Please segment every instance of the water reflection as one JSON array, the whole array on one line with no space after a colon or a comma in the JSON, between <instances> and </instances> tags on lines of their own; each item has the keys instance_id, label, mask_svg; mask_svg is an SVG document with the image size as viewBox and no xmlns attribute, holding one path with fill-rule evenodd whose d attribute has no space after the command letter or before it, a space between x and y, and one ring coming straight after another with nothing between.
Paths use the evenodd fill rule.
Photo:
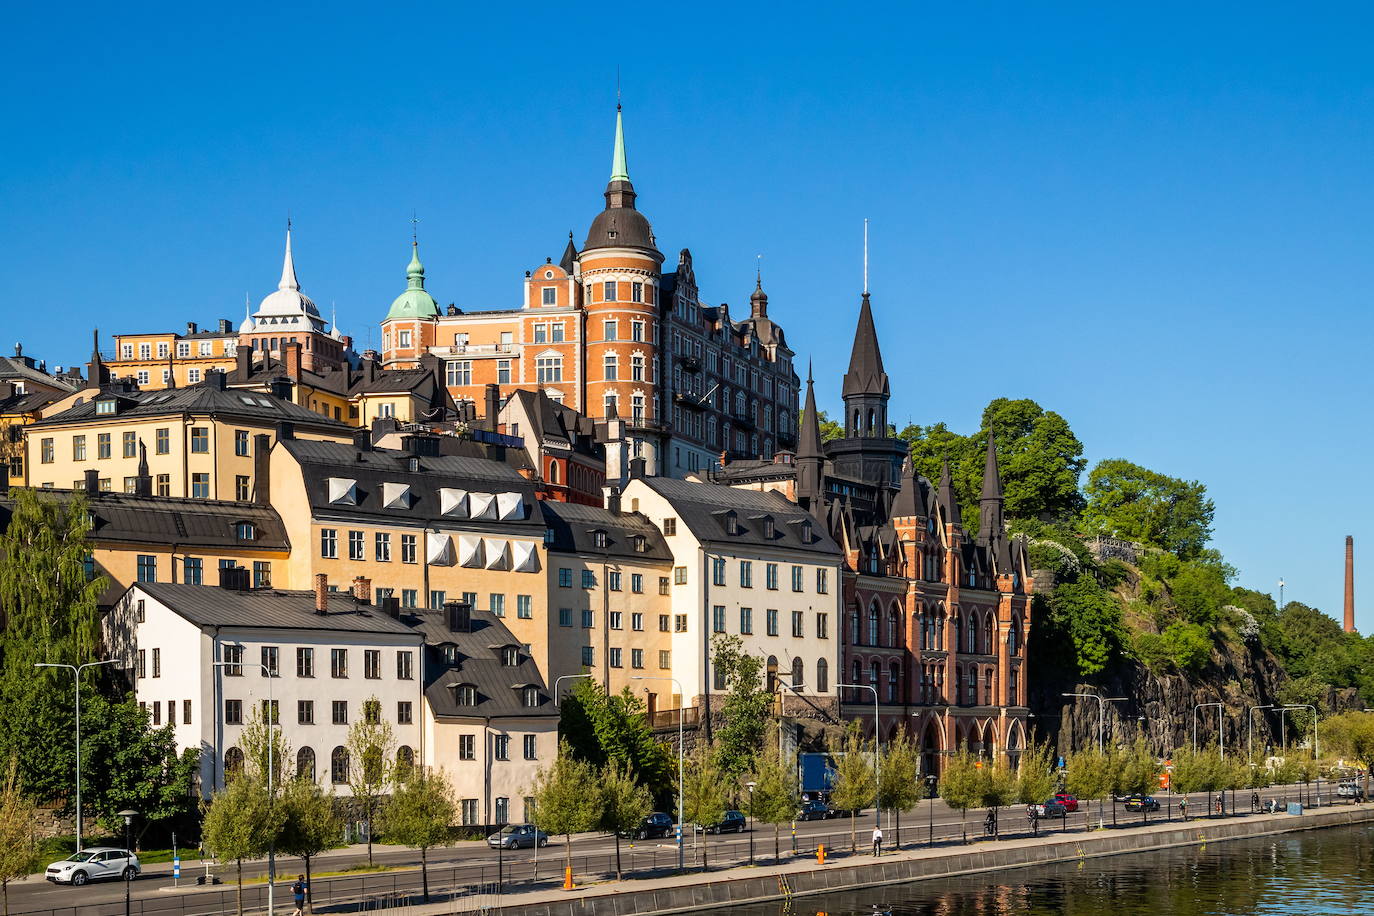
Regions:
<instances>
[{"instance_id":1,"label":"water reflection","mask_svg":"<svg viewBox=\"0 0 1374 916\"><path fill-rule=\"evenodd\" d=\"M1107 858L966 877L798 899L792 902L727 909L729 916L864 916L890 909L894 916L1154 916L1265 916L1269 914L1301 914L1305 916L1374 916L1374 889L1366 882L1374 852L1374 827L1348 827L1130 856Z\"/></svg>"}]
</instances>

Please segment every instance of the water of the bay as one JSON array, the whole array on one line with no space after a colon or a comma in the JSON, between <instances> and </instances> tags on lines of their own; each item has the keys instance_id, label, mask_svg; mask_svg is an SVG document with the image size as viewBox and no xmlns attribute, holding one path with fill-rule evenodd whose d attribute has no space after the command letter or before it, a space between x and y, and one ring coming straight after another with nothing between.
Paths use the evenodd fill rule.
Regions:
<instances>
[{"instance_id":1,"label":"water of the bay","mask_svg":"<svg viewBox=\"0 0 1374 916\"><path fill-rule=\"evenodd\" d=\"M865 916L888 909L896 916L1138 916L1270 916L1274 914L1310 916L1374 916L1374 885L1370 881L1374 852L1374 828L1350 826L1158 852L1089 859L1083 861L802 898L791 901L725 909L727 916Z\"/></svg>"}]
</instances>

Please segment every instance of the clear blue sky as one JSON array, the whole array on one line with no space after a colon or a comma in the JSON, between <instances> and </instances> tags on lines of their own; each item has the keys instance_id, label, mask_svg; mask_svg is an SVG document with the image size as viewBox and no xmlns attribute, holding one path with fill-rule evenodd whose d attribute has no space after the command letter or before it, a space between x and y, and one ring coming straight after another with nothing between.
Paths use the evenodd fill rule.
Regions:
<instances>
[{"instance_id":1,"label":"clear blue sky","mask_svg":"<svg viewBox=\"0 0 1374 916\"><path fill-rule=\"evenodd\" d=\"M523 271L561 252L569 228L584 235L608 176L617 61L623 75L631 174L665 252L691 247L705 300L745 305L760 252L772 308L802 358L814 353L823 406L834 409L858 304L862 218L872 219L871 275L876 315L894 388L893 419L972 429L989 398L1027 396L1066 416L1094 459L1117 456L1207 484L1217 503L1216 544L1240 570L1240 583L1268 590L1284 575L1290 596L1340 614L1343 536L1356 536L1361 628L1374 628L1374 506L1368 481L1374 180L1374 63L1368 5L1124 4L787 5L766 12L723 6L400 4L388 9L238 5L11 6L0 43L6 70L0 155L0 332L54 365L86 360L90 326L133 332L242 316L245 292L256 302L276 285L286 211L295 220L297 265L304 288L364 347L403 282L413 209L432 290L441 303L491 309L518 305Z\"/></svg>"}]
</instances>

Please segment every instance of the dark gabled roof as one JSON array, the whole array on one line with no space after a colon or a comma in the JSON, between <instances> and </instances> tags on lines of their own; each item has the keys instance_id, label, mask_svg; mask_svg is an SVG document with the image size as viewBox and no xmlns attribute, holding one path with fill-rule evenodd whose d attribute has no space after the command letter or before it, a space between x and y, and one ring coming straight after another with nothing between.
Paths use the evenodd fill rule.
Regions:
<instances>
[{"instance_id":1,"label":"dark gabled roof","mask_svg":"<svg viewBox=\"0 0 1374 916\"><path fill-rule=\"evenodd\" d=\"M31 413L70 395L72 391L41 391L21 394L14 394L9 397L0 399L0 414L14 414Z\"/></svg>"},{"instance_id":2,"label":"dark gabled roof","mask_svg":"<svg viewBox=\"0 0 1374 916\"><path fill-rule=\"evenodd\" d=\"M558 715L538 667L520 642L499 619L487 611L472 610L470 632L451 632L445 613L442 609L417 611L405 618L426 640L424 672L425 695L436 717L553 717ZM468 684L477 687L477 705L458 706L453 686ZM523 705L522 689L527 685L538 687L541 705L529 708ZM513 667L502 664L501 651L502 647L518 647L520 662ZM457 647L458 665L451 667L444 662L443 648L446 643Z\"/></svg>"},{"instance_id":3,"label":"dark gabled roof","mask_svg":"<svg viewBox=\"0 0 1374 916\"><path fill-rule=\"evenodd\" d=\"M406 369L379 369L370 374L365 370L352 373L348 390L349 395L368 393L396 393L413 392L426 387L426 383L435 383L434 373L429 367Z\"/></svg>"},{"instance_id":4,"label":"dark gabled roof","mask_svg":"<svg viewBox=\"0 0 1374 916\"><path fill-rule=\"evenodd\" d=\"M791 549L821 554L838 554L840 548L810 513L778 493L747 490L652 476L642 481L670 502L684 523L699 540L716 544L749 545L761 548ZM727 522L730 513L734 513L739 534L728 534ZM764 520L768 516L774 520L774 537L766 538ZM803 542L803 528L811 530L812 543Z\"/></svg>"},{"instance_id":5,"label":"dark gabled roof","mask_svg":"<svg viewBox=\"0 0 1374 916\"><path fill-rule=\"evenodd\" d=\"M658 528L646 517L636 512L623 512L616 514L602 507L545 500L539 503L546 526L553 533L554 541L548 545L549 552L570 553L598 556L602 554L646 562L658 561L671 566L672 555ZM597 529L607 532L607 547L596 546L594 533ZM643 538L644 551L636 550L635 537Z\"/></svg>"},{"instance_id":6,"label":"dark gabled roof","mask_svg":"<svg viewBox=\"0 0 1374 916\"><path fill-rule=\"evenodd\" d=\"M900 489L892 504L891 517L924 517L929 513L926 497L929 487L928 482L918 476L909 456L904 459L900 477L901 481Z\"/></svg>"},{"instance_id":7,"label":"dark gabled roof","mask_svg":"<svg viewBox=\"0 0 1374 916\"><path fill-rule=\"evenodd\" d=\"M97 396L52 416L35 422L34 427L60 425L90 420L106 420L115 417L153 417L192 414L212 414L229 418L240 418L267 424L285 422L347 435L353 428L296 404L262 393L220 388L212 382L204 382L192 386L152 391L127 390L116 395L125 404L116 415L96 415L94 402L109 395Z\"/></svg>"},{"instance_id":8,"label":"dark gabled roof","mask_svg":"<svg viewBox=\"0 0 1374 916\"><path fill-rule=\"evenodd\" d=\"M543 390L535 391L520 389L511 393L509 399L519 402L532 428L520 431L523 437L538 444L552 441L562 443L575 450L592 457L604 458L604 450L597 447L595 421L570 407L553 400Z\"/></svg>"},{"instance_id":9,"label":"dark gabled roof","mask_svg":"<svg viewBox=\"0 0 1374 916\"><path fill-rule=\"evenodd\" d=\"M957 498L953 486L949 468L948 459L942 462L942 471L936 494L937 501L946 514L943 522L962 526L962 520Z\"/></svg>"},{"instance_id":10,"label":"dark gabled roof","mask_svg":"<svg viewBox=\"0 0 1374 916\"><path fill-rule=\"evenodd\" d=\"M398 524L438 524L529 535L531 527L542 534L544 522L535 508L534 484L507 464L483 457L439 456L416 456L397 450L359 450L353 444L293 439L278 442L301 464L308 499L315 517L385 520ZM443 516L439 489L451 488L483 493L520 493L528 516L522 520L469 520ZM329 477L355 480L357 505L332 503L329 494ZM410 485L409 506L387 508L383 501L383 483L400 483ZM418 463L418 470L408 470L412 458Z\"/></svg>"},{"instance_id":11,"label":"dark gabled roof","mask_svg":"<svg viewBox=\"0 0 1374 916\"><path fill-rule=\"evenodd\" d=\"M113 492L84 494L94 523L89 537L99 545L175 545L182 548L245 549L289 552L290 543L279 515L272 508L252 503L170 497L143 497ZM241 521L254 525L254 539L248 542L237 540L235 527ZM36 491L45 497L66 500L76 497L78 491L43 489ZM0 499L0 522L7 524L13 499Z\"/></svg>"},{"instance_id":12,"label":"dark gabled roof","mask_svg":"<svg viewBox=\"0 0 1374 916\"><path fill-rule=\"evenodd\" d=\"M140 589L190 622L202 626L356 632L403 636L417 635L414 629L375 606L358 604L353 597L344 593L332 592L328 594L328 613L322 615L315 612L315 597L313 591L292 591L273 589L238 591L212 586L162 583L136 583L129 590Z\"/></svg>"},{"instance_id":13,"label":"dark gabled roof","mask_svg":"<svg viewBox=\"0 0 1374 916\"><path fill-rule=\"evenodd\" d=\"M843 380L842 395L846 397L859 394L889 394L889 380L884 368L870 305L869 293L864 292L857 326L853 343L849 368Z\"/></svg>"},{"instance_id":14,"label":"dark gabled roof","mask_svg":"<svg viewBox=\"0 0 1374 916\"><path fill-rule=\"evenodd\" d=\"M75 389L73 380L52 375L39 369L31 358L20 356L0 356L0 381L18 380L31 382L69 393Z\"/></svg>"}]
</instances>

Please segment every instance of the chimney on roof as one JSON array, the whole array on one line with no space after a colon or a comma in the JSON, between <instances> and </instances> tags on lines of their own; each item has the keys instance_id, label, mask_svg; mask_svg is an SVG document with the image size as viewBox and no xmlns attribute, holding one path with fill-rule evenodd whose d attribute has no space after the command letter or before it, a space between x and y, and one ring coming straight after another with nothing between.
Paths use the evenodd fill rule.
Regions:
<instances>
[{"instance_id":1,"label":"chimney on roof","mask_svg":"<svg viewBox=\"0 0 1374 916\"><path fill-rule=\"evenodd\" d=\"M1347 535L1345 542L1345 572L1344 595L1344 631L1350 633L1355 632L1354 578L1353 536Z\"/></svg>"},{"instance_id":2,"label":"chimney on roof","mask_svg":"<svg viewBox=\"0 0 1374 916\"><path fill-rule=\"evenodd\" d=\"M259 433L254 436L254 502L260 505L270 505L270 461L271 437L265 433Z\"/></svg>"},{"instance_id":3,"label":"chimney on roof","mask_svg":"<svg viewBox=\"0 0 1374 916\"><path fill-rule=\"evenodd\" d=\"M206 372L205 377L211 389L222 391L226 390L226 375L224 371L217 369L211 369Z\"/></svg>"},{"instance_id":4,"label":"chimney on roof","mask_svg":"<svg viewBox=\"0 0 1374 916\"><path fill-rule=\"evenodd\" d=\"M233 567L223 567L219 569L219 587L226 590L237 591L249 591L249 572L246 568L235 566Z\"/></svg>"},{"instance_id":5,"label":"chimney on roof","mask_svg":"<svg viewBox=\"0 0 1374 916\"><path fill-rule=\"evenodd\" d=\"M635 456L629 463L629 479L643 479L646 475L646 459L641 456Z\"/></svg>"},{"instance_id":6,"label":"chimney on roof","mask_svg":"<svg viewBox=\"0 0 1374 916\"><path fill-rule=\"evenodd\" d=\"M460 602L447 602L444 606L446 614L446 620L449 631L453 633L471 633L471 622L472 604Z\"/></svg>"},{"instance_id":7,"label":"chimney on roof","mask_svg":"<svg viewBox=\"0 0 1374 916\"><path fill-rule=\"evenodd\" d=\"M371 603L371 582L370 578L359 575L354 578L352 583L353 593L354 597L358 604L367 605Z\"/></svg>"},{"instance_id":8,"label":"chimney on roof","mask_svg":"<svg viewBox=\"0 0 1374 916\"><path fill-rule=\"evenodd\" d=\"M13 383L9 381L0 382L0 400L7 399L15 394L15 387Z\"/></svg>"},{"instance_id":9,"label":"chimney on roof","mask_svg":"<svg viewBox=\"0 0 1374 916\"><path fill-rule=\"evenodd\" d=\"M371 430L367 428L363 428L355 431L352 436L353 444L358 451L371 451L373 447Z\"/></svg>"},{"instance_id":10,"label":"chimney on roof","mask_svg":"<svg viewBox=\"0 0 1374 916\"><path fill-rule=\"evenodd\" d=\"M232 332L232 322L228 319L222 318L218 320L217 327L217 333L222 334L227 334Z\"/></svg>"},{"instance_id":11,"label":"chimney on roof","mask_svg":"<svg viewBox=\"0 0 1374 916\"><path fill-rule=\"evenodd\" d=\"M393 596L389 596L383 602L384 608L389 617L394 620L399 620L400 614L400 608L399 599Z\"/></svg>"},{"instance_id":12,"label":"chimney on roof","mask_svg":"<svg viewBox=\"0 0 1374 916\"><path fill-rule=\"evenodd\" d=\"M89 496L93 496L99 494L99 470L87 469L84 473L84 487L85 493Z\"/></svg>"},{"instance_id":13,"label":"chimney on roof","mask_svg":"<svg viewBox=\"0 0 1374 916\"><path fill-rule=\"evenodd\" d=\"M404 452L410 455L436 457L440 455L440 440L438 436L427 433L413 433L401 437L401 445Z\"/></svg>"},{"instance_id":14,"label":"chimney on roof","mask_svg":"<svg viewBox=\"0 0 1374 916\"><path fill-rule=\"evenodd\" d=\"M287 402L291 401L293 385L292 380L284 376L273 378L269 384L269 393L276 399Z\"/></svg>"},{"instance_id":15,"label":"chimney on roof","mask_svg":"<svg viewBox=\"0 0 1374 916\"><path fill-rule=\"evenodd\" d=\"M375 351L368 351L364 355L362 361L362 367L365 380L370 383L376 380L377 375L380 370L380 362L378 355Z\"/></svg>"},{"instance_id":16,"label":"chimney on roof","mask_svg":"<svg viewBox=\"0 0 1374 916\"><path fill-rule=\"evenodd\" d=\"M322 572L314 575L314 605L315 613L319 615L326 615L328 612L328 576Z\"/></svg>"},{"instance_id":17,"label":"chimney on roof","mask_svg":"<svg viewBox=\"0 0 1374 916\"><path fill-rule=\"evenodd\" d=\"M196 322L187 322L187 335L193 335L197 333L198 328Z\"/></svg>"},{"instance_id":18,"label":"chimney on roof","mask_svg":"<svg viewBox=\"0 0 1374 916\"><path fill-rule=\"evenodd\" d=\"M240 383L245 383L252 370L252 348L248 346L239 346L235 352L236 367Z\"/></svg>"},{"instance_id":19,"label":"chimney on roof","mask_svg":"<svg viewBox=\"0 0 1374 916\"><path fill-rule=\"evenodd\" d=\"M301 378L302 346L299 342L290 341L283 348L283 362L286 373L292 382L298 384Z\"/></svg>"},{"instance_id":20,"label":"chimney on roof","mask_svg":"<svg viewBox=\"0 0 1374 916\"><path fill-rule=\"evenodd\" d=\"M499 421L500 387L494 383L488 383L485 387L484 397L485 401L485 411L484 416L487 429L492 432L498 432Z\"/></svg>"},{"instance_id":21,"label":"chimney on roof","mask_svg":"<svg viewBox=\"0 0 1374 916\"><path fill-rule=\"evenodd\" d=\"M605 499L605 504L608 511L613 515L621 515L621 491L619 487L613 485L606 488Z\"/></svg>"}]
</instances>

